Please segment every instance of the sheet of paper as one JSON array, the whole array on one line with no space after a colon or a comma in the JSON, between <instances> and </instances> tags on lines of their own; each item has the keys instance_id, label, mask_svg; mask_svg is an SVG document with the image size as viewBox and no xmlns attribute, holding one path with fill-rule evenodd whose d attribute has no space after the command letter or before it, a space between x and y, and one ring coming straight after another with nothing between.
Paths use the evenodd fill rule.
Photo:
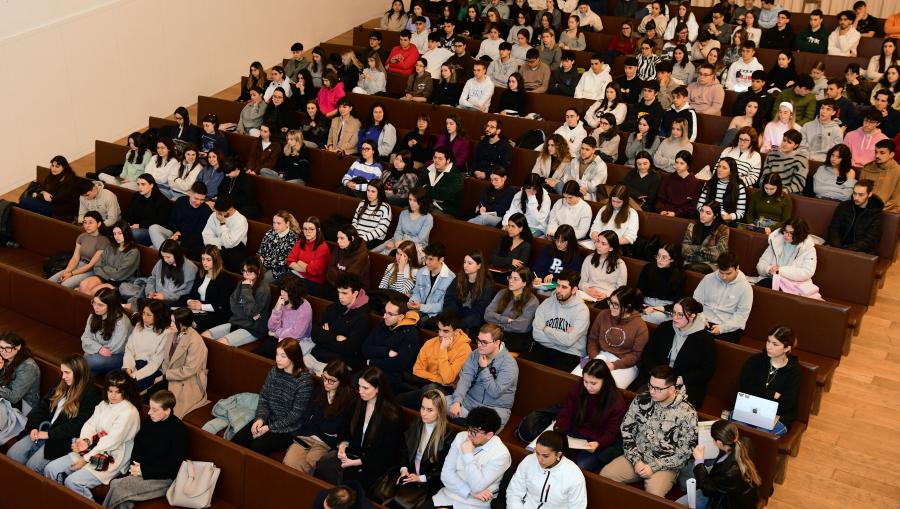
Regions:
<instances>
[{"instance_id":1,"label":"sheet of paper","mask_svg":"<svg viewBox=\"0 0 900 509\"><path fill-rule=\"evenodd\" d=\"M719 451L715 443L715 441L711 436L711 426L715 421L702 421L698 423L698 443L704 446L704 459L715 459L718 455Z\"/></svg>"}]
</instances>

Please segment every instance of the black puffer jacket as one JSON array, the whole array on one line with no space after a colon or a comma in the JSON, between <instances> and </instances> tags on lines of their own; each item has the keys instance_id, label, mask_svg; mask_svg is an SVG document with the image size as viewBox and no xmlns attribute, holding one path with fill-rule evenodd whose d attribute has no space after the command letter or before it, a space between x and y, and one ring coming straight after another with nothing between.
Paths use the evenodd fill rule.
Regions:
<instances>
[{"instance_id":1,"label":"black puffer jacket","mask_svg":"<svg viewBox=\"0 0 900 509\"><path fill-rule=\"evenodd\" d=\"M857 206L853 203L852 199L841 203L835 210L828 232L828 242L831 246L878 255L879 251L882 232L882 211L885 203L876 195L872 195L864 209Z\"/></svg>"}]
</instances>

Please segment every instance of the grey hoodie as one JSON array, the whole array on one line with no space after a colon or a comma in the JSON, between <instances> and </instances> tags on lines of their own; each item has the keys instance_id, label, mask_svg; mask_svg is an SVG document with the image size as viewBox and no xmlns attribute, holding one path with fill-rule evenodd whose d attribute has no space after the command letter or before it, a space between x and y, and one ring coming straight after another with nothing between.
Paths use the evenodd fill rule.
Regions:
<instances>
[{"instance_id":1,"label":"grey hoodie","mask_svg":"<svg viewBox=\"0 0 900 509\"><path fill-rule=\"evenodd\" d=\"M746 328L746 323L750 313L753 301L753 290L745 275L739 269L736 278L729 283L725 283L721 278L718 270L704 276L694 292L693 297L704 305L704 314L710 323L720 325L720 333L726 333Z\"/></svg>"},{"instance_id":2,"label":"grey hoodie","mask_svg":"<svg viewBox=\"0 0 900 509\"><path fill-rule=\"evenodd\" d=\"M109 190L105 190L103 182L96 181L93 186L98 189L97 195L94 199L90 200L83 196L79 196L79 207L78 218L80 223L86 213L90 211L95 211L99 212L103 219L104 225L111 228L121 217L120 207L115 194Z\"/></svg>"},{"instance_id":3,"label":"grey hoodie","mask_svg":"<svg viewBox=\"0 0 900 509\"><path fill-rule=\"evenodd\" d=\"M555 295L544 300L538 307L532 324L534 340L543 346L568 354L582 357L586 356L586 339L590 324L589 310L583 301L575 295L564 302L560 302Z\"/></svg>"},{"instance_id":4,"label":"grey hoodie","mask_svg":"<svg viewBox=\"0 0 900 509\"><path fill-rule=\"evenodd\" d=\"M705 317L702 312L696 315L693 322L685 329L680 329L673 324L673 328L674 334L672 346L669 353L669 366L674 368L674 364L681 349L689 336L694 333L702 330L708 325Z\"/></svg>"},{"instance_id":5,"label":"grey hoodie","mask_svg":"<svg viewBox=\"0 0 900 509\"><path fill-rule=\"evenodd\" d=\"M843 132L841 131L839 122L832 120L823 124L818 117L813 120L803 125L801 131L803 138L803 143L806 144L809 150L809 159L812 161L824 162L828 151L836 145L843 143Z\"/></svg>"}]
</instances>

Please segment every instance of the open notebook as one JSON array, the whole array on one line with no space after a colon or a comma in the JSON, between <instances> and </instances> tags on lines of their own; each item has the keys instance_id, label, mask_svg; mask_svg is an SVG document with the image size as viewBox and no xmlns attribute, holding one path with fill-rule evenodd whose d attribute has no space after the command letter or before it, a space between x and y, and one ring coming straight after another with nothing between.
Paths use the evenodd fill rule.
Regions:
<instances>
[{"instance_id":1,"label":"open notebook","mask_svg":"<svg viewBox=\"0 0 900 509\"><path fill-rule=\"evenodd\" d=\"M569 449L587 450L591 449L587 445L589 441L584 439L572 437L567 435L568 445ZM537 437L532 442L528 444L526 448L530 451L534 451L536 445ZM554 419L550 424L544 431L553 430L556 422Z\"/></svg>"}]
</instances>

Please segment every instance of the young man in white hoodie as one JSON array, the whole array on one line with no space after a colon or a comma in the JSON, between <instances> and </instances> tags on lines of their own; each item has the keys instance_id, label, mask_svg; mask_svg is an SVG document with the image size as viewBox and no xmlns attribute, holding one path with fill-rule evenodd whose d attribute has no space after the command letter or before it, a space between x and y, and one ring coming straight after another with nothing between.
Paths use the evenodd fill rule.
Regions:
<instances>
[{"instance_id":1,"label":"young man in white hoodie","mask_svg":"<svg viewBox=\"0 0 900 509\"><path fill-rule=\"evenodd\" d=\"M591 65L590 69L583 74L576 87L574 97L577 99L602 100L605 96L606 85L612 81L610 73L610 67L604 63L602 53L594 53L591 57L590 61Z\"/></svg>"},{"instance_id":2,"label":"young man in white hoodie","mask_svg":"<svg viewBox=\"0 0 900 509\"><path fill-rule=\"evenodd\" d=\"M586 485L583 472L573 461L563 456L568 444L566 435L557 431L549 430L544 432L537 438L534 452L519 463L506 491L507 509L585 509L587 505Z\"/></svg>"},{"instance_id":3,"label":"young man in white hoodie","mask_svg":"<svg viewBox=\"0 0 900 509\"><path fill-rule=\"evenodd\" d=\"M575 108L568 108L565 112L565 122L553 133L561 135L565 139L569 146L570 154L576 154L580 146L582 140L587 137L587 132L584 126L579 113Z\"/></svg>"},{"instance_id":4,"label":"young man in white hoodie","mask_svg":"<svg viewBox=\"0 0 900 509\"><path fill-rule=\"evenodd\" d=\"M819 103L819 113L817 118L803 125L801 132L803 136L803 141L808 147L810 161L825 162L827 153L834 146L842 143L844 134L840 123L834 119L837 107L835 99L826 99Z\"/></svg>"},{"instance_id":5,"label":"young man in white hoodie","mask_svg":"<svg viewBox=\"0 0 900 509\"><path fill-rule=\"evenodd\" d=\"M475 110L487 113L490 107L491 100L494 90L494 83L487 76L487 63L483 61L476 61L473 68L474 77L468 80L464 87L459 100L459 107L466 109Z\"/></svg>"},{"instance_id":6,"label":"young man in white hoodie","mask_svg":"<svg viewBox=\"0 0 900 509\"><path fill-rule=\"evenodd\" d=\"M694 291L693 297L704 306L704 314L707 319L709 331L717 338L736 343L740 340L750 314L753 302L753 290L747 278L740 270L736 256L732 253L723 253L717 260L717 270L705 276Z\"/></svg>"},{"instance_id":7,"label":"young man in white hoodie","mask_svg":"<svg viewBox=\"0 0 900 509\"><path fill-rule=\"evenodd\" d=\"M500 417L492 408L478 407L470 411L466 419L467 430L458 433L451 444L439 477L444 486L432 498L433 508L450 507L457 509L485 509L491 507L491 500L497 497L503 476L512 463L509 451L497 434L501 427Z\"/></svg>"},{"instance_id":8,"label":"young man in white hoodie","mask_svg":"<svg viewBox=\"0 0 900 509\"><path fill-rule=\"evenodd\" d=\"M756 59L756 44L751 40L741 42L741 58L730 65L727 74L724 86L726 90L730 90L740 93L749 90L752 84L752 76L755 71L763 71L765 67Z\"/></svg>"},{"instance_id":9,"label":"young man in white hoodie","mask_svg":"<svg viewBox=\"0 0 900 509\"><path fill-rule=\"evenodd\" d=\"M586 338L590 323L589 309L577 295L581 275L576 272L568 269L561 272L556 278L557 286L553 295L542 302L536 311L533 323L533 332L534 342L530 351L522 355L526 359L564 371L572 371L586 354Z\"/></svg>"},{"instance_id":10,"label":"young man in white hoodie","mask_svg":"<svg viewBox=\"0 0 900 509\"><path fill-rule=\"evenodd\" d=\"M453 54L449 49L441 46L441 38L437 32L433 32L428 35L427 50L422 53L421 57L425 59L427 63L427 69L433 80L440 77L440 69L443 63L447 61Z\"/></svg>"}]
</instances>

